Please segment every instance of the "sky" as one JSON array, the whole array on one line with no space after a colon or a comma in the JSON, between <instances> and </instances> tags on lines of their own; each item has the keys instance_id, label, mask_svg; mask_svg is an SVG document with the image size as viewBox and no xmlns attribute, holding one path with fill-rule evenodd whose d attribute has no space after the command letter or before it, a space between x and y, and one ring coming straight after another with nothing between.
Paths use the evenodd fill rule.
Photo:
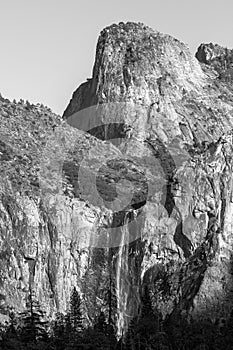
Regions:
<instances>
[{"instance_id":1,"label":"sky","mask_svg":"<svg viewBox=\"0 0 233 350\"><path fill-rule=\"evenodd\" d=\"M156 30L173 36L187 44L193 54L201 43L213 42L229 48L233 48L233 0L227 0L139 0L44 0L0 0L0 93L6 98L19 100L21 98L32 103L42 103L50 107L55 113L62 114L68 103L74 90L91 75L95 56L96 43L101 30L110 24L129 21L142 22Z\"/></svg>"}]
</instances>

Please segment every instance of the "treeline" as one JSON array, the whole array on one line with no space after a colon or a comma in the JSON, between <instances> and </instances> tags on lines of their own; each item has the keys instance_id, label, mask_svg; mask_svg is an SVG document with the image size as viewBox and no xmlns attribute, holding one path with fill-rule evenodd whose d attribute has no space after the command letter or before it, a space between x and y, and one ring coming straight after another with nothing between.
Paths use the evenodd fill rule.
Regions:
<instances>
[{"instance_id":1,"label":"treeline","mask_svg":"<svg viewBox=\"0 0 233 350\"><path fill-rule=\"evenodd\" d=\"M187 322L186 318L172 321L168 319L164 320L160 314L153 311L149 290L146 287L141 302L141 308L140 315L131 321L122 339L117 341L116 334L116 329L112 322L107 321L103 312L98 315L94 326L84 327L85 322L82 312L82 304L80 296L75 287L72 292L70 300L69 311L65 314L58 313L53 321L49 322L34 295L31 292L26 307L26 311L16 316L12 312L10 315L10 320L7 325L2 326L0 337L0 349L3 350L222 350L233 350L233 315L226 321L222 319L218 320L214 323L210 320L206 320L201 322L191 321Z\"/></svg>"},{"instance_id":2,"label":"treeline","mask_svg":"<svg viewBox=\"0 0 233 350\"><path fill-rule=\"evenodd\" d=\"M57 313L54 321L50 322L46 319L45 313L41 308L39 303L31 292L27 302L25 311L16 316L14 313L10 313L10 321L1 327L0 342L0 349L3 350L88 350L112 350L116 349L117 343L113 326L107 323L103 311L98 316L94 327L83 327L84 321L82 311L81 299L75 287L71 294L69 310L65 315L61 313Z\"/></svg>"}]
</instances>

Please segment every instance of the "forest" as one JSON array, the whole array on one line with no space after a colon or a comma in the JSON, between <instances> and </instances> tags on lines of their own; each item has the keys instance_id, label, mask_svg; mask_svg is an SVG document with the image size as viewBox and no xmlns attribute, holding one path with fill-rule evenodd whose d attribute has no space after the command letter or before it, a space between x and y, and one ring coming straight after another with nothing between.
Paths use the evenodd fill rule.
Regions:
<instances>
[{"instance_id":1,"label":"forest","mask_svg":"<svg viewBox=\"0 0 233 350\"><path fill-rule=\"evenodd\" d=\"M57 313L55 319L51 321L46 320L45 312L41 308L39 302L31 292L28 298L26 311L19 314L10 313L10 321L1 325L0 342L0 349L3 350L220 350L222 349L229 350L233 348L233 311L230 318L227 322L223 320L216 320L214 323L208 320L198 322L180 318L176 323L168 319L163 320L162 315L153 311L150 294L148 288L145 288L144 295L141 301L141 310L139 315L130 321L128 328L120 339L117 339L115 326L111 319L107 319L106 315L102 311L96 318L95 325L85 327L84 318L82 312L82 299L74 286L70 299L69 308L66 314Z\"/></svg>"}]
</instances>

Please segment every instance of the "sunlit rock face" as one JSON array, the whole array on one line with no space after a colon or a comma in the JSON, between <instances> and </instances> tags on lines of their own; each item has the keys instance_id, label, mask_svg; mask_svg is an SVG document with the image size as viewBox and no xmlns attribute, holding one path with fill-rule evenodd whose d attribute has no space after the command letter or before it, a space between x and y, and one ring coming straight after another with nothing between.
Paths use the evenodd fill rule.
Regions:
<instances>
[{"instance_id":1,"label":"sunlit rock face","mask_svg":"<svg viewBox=\"0 0 233 350\"><path fill-rule=\"evenodd\" d=\"M93 323L97 313L101 310L113 321L120 337L132 317L140 313L141 296L148 285L154 308L170 323L180 317L212 318L227 317L232 301L231 255L232 249L232 143L233 91L227 79L223 80L215 66L197 56L201 61L201 66L184 44L169 36L156 32L142 24L122 23L103 29L99 37L92 77L75 91L62 119L43 107L12 103L2 98L0 111L1 119L1 181L0 225L1 229L1 313L6 314L10 305L17 310L23 309L30 288L34 290L42 306L52 315L57 310L65 312L72 287L76 286L81 294L86 322Z\"/></svg>"},{"instance_id":2,"label":"sunlit rock face","mask_svg":"<svg viewBox=\"0 0 233 350\"><path fill-rule=\"evenodd\" d=\"M140 294L145 284L149 285L155 308L159 309L164 316L170 315L171 319L185 314L200 317L216 317L217 313L223 313L224 303L231 295L231 203L231 165L232 91L227 82L220 80L218 71L212 66L200 65L184 44L169 36L156 32L141 24L127 23L108 27L103 30L98 41L95 64L92 77L75 91L63 116L71 126L87 131L102 140L112 138L111 127L113 123L125 124L125 132L118 147L127 157L132 156L139 165L146 154L150 161L144 163L144 169L160 169L160 176L165 182L166 192L160 183L148 194L147 201L143 208L143 221L138 229L140 233L139 240L135 241L136 249L126 251L119 247L116 263L117 274L122 273L123 281L117 288L123 289L118 294L120 311L125 303L125 315L131 315L135 305L140 305ZM139 257L137 269L133 269L135 257ZM203 63L199 49L198 59ZM219 50L218 57L226 53ZM100 132L100 125L104 125L105 129ZM118 265L122 265L121 273Z\"/></svg>"}]
</instances>

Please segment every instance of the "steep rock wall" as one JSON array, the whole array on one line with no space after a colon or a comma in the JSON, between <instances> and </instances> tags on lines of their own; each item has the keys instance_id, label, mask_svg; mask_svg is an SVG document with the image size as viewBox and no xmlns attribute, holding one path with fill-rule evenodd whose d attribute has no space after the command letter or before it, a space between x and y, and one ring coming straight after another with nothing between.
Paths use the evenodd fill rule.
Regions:
<instances>
[{"instance_id":1,"label":"steep rock wall","mask_svg":"<svg viewBox=\"0 0 233 350\"><path fill-rule=\"evenodd\" d=\"M30 288L34 290L42 306L52 315L57 310L66 311L72 286L77 286L82 296L86 321L93 324L97 312L102 309L115 324L120 335L132 317L140 313L140 300L146 284L149 288L154 305L169 322L178 317L227 317L231 308L232 280L231 276L232 156L232 141L233 93L230 85L219 78L215 69L198 63L184 44L169 36L156 32L142 24L122 23L103 29L98 40L93 76L75 91L62 120L43 107L12 103L7 100L1 100L1 261L1 315L7 315L9 308L23 309Z\"/></svg>"},{"instance_id":2,"label":"steep rock wall","mask_svg":"<svg viewBox=\"0 0 233 350\"><path fill-rule=\"evenodd\" d=\"M104 29L100 36L97 46L96 59L92 77L85 86L80 86L75 92L64 114L65 118L69 124L76 128L88 131L101 139L108 139L111 132L107 125L117 122L124 123L126 132L120 147L128 155L135 153L140 154L143 143L152 152L150 156L160 160L158 166L162 166L166 183L166 200L162 205L153 199L147 200L147 204L143 209L145 219L141 232L140 249L123 257L131 268L135 255L141 255L140 266L136 272L136 290L133 276L127 271L128 278L124 276L126 292L129 296L125 314L130 314L130 303L142 293L144 284L149 284L156 307L166 316L171 314L171 318L183 314L201 317L216 317L227 314L226 308L231 308L227 300L231 298L231 166L230 156L231 152L232 108L232 89L225 79L221 79L215 66L201 66L191 55L187 47L172 37L156 32L140 24L121 23ZM95 126L105 124L105 133L99 135ZM128 290L128 286L133 284L136 296L132 297ZM200 52L196 56L202 63ZM112 109L116 105L118 113ZM220 56L226 51L220 50ZM89 85L90 92L86 93Z\"/></svg>"}]
</instances>

